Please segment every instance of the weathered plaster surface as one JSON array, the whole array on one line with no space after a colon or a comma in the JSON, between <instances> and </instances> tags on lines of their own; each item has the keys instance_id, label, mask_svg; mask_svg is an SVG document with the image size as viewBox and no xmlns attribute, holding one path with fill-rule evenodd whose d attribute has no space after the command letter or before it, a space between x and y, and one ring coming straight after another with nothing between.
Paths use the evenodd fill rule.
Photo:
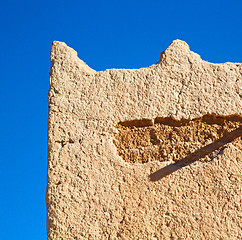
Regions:
<instances>
[{"instance_id":1,"label":"weathered plaster surface","mask_svg":"<svg viewBox=\"0 0 242 240\"><path fill-rule=\"evenodd\" d=\"M179 121L196 119L205 115L222 116L242 116L242 63L213 64L202 60L199 55L190 51L188 46L184 41L176 40L162 54L158 63L147 68L129 70L113 69L97 72L89 67L77 57L77 53L64 43L54 41L51 51L51 64L49 99L48 160L47 213L48 239L241 239L241 163L242 159L241 140L241 120L235 129L228 130L229 138L219 137L204 149L211 152L209 156L199 152L191 153L192 160L187 160L178 166L171 158L165 161L148 161L144 163L126 162L119 155L114 140L119 131L116 127L118 123L136 120L151 120L168 117Z\"/></svg>"}]
</instances>

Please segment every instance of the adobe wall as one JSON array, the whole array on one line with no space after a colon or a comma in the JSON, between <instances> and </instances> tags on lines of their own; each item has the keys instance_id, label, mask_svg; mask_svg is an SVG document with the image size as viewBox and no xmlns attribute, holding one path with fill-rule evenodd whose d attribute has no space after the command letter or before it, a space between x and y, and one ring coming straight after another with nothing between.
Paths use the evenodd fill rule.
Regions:
<instances>
[{"instance_id":1,"label":"adobe wall","mask_svg":"<svg viewBox=\"0 0 242 240\"><path fill-rule=\"evenodd\" d=\"M49 99L48 144L48 181L46 198L48 239L189 239L242 239L240 214L241 216L242 106L242 63L213 64L202 60L198 54L191 52L185 42L176 39L162 54L158 63L146 68L136 69L113 69L97 72L89 67L77 57L77 53L63 42L54 42L51 51L51 65Z\"/></svg>"}]
</instances>

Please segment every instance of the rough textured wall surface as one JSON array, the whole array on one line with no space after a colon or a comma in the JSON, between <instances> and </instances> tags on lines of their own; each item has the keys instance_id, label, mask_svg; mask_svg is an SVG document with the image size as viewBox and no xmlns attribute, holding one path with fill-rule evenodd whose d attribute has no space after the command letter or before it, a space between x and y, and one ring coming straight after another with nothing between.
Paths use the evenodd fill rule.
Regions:
<instances>
[{"instance_id":1,"label":"rough textured wall surface","mask_svg":"<svg viewBox=\"0 0 242 240\"><path fill-rule=\"evenodd\" d=\"M54 41L51 51L51 63L49 101L48 156L47 219L48 239L242 239L241 224L241 172L242 150L241 144L242 128L242 63L213 64L202 60L198 54L191 52L185 42L176 39L161 55L159 62L147 68L135 69L113 69L97 72L89 67L77 57L77 53L64 43Z\"/></svg>"}]
</instances>

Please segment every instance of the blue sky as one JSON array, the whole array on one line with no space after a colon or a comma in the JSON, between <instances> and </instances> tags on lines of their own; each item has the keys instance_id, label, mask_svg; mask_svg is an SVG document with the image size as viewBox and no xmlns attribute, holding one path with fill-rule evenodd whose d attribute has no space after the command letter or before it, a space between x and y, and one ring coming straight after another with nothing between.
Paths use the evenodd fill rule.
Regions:
<instances>
[{"instance_id":1,"label":"blue sky","mask_svg":"<svg viewBox=\"0 0 242 240\"><path fill-rule=\"evenodd\" d=\"M190 46L191 50L201 55L202 59L215 63L226 62L242 62L242 0L223 1L203 0L145 1L141 0L103 1L64 0L45 1L24 1L9 0L0 2L0 42L1 46L0 61L1 76L0 81L0 100L1 104L0 119L1 132L0 137L0 185L1 189L0 198L0 239L37 240L47 238L46 229L46 215L45 198L47 167L47 130L49 73L50 63L49 59L51 44L54 40L63 41L76 50L79 57L95 70L103 70L109 68L136 68L145 67L155 63L159 60L159 53L167 48L173 40L178 39L186 41Z\"/></svg>"}]
</instances>

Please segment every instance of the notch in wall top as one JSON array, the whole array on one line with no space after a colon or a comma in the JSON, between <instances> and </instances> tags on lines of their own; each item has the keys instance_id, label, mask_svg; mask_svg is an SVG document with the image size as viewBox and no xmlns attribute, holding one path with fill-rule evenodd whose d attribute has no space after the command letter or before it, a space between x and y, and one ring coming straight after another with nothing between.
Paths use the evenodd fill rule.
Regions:
<instances>
[{"instance_id":1,"label":"notch in wall top","mask_svg":"<svg viewBox=\"0 0 242 240\"><path fill-rule=\"evenodd\" d=\"M165 63L163 64L173 65L175 61L182 65L190 64L193 62L202 61L200 55L190 50L189 45L184 41L178 39L171 42L167 49L166 49L160 53L160 59L158 63L156 64L160 64ZM81 67L81 69L85 71L86 72L96 72L95 70L91 68L83 61L79 58L77 53L73 48L69 47L66 43L58 41L54 41L52 44L51 51L51 62L55 59L62 57L67 57L67 59L73 58L74 60L78 62Z\"/></svg>"}]
</instances>

